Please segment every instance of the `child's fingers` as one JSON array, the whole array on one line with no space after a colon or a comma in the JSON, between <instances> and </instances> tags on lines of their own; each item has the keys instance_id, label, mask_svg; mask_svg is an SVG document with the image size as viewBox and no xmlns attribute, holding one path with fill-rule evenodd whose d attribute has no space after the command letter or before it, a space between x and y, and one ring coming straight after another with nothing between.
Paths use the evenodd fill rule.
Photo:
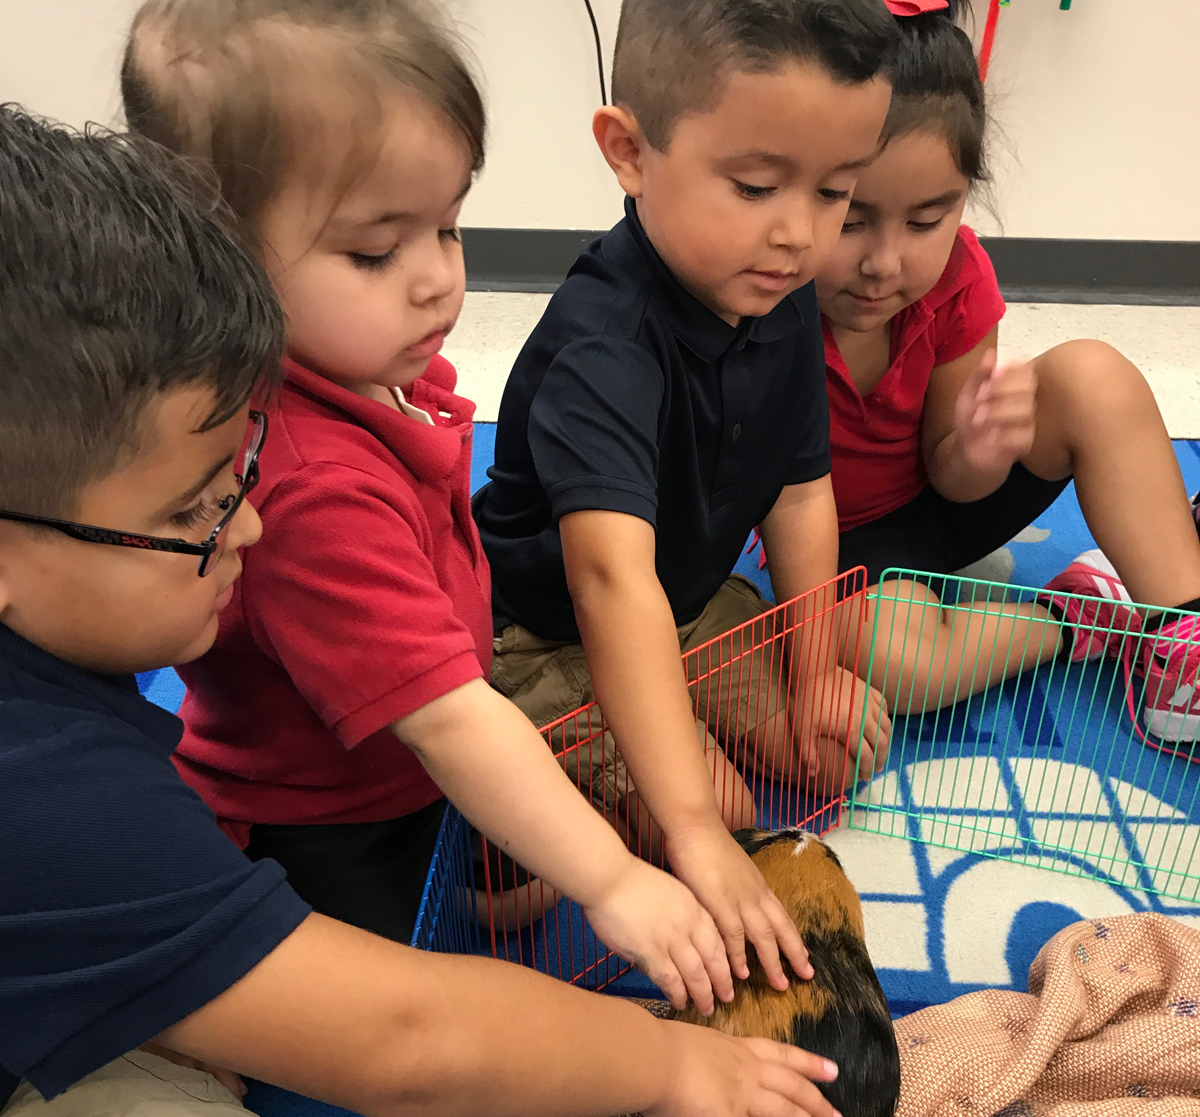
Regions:
<instances>
[{"instance_id":1,"label":"child's fingers","mask_svg":"<svg viewBox=\"0 0 1200 1117\"><path fill-rule=\"evenodd\" d=\"M873 764L874 749L873 742L876 734L874 712L869 707L861 713L861 721L856 725L852 724L849 737L843 741L839 739L836 744L844 746L846 757L846 766L848 772L853 767L856 781L865 777L864 773L869 773Z\"/></svg>"},{"instance_id":2,"label":"child's fingers","mask_svg":"<svg viewBox=\"0 0 1200 1117\"><path fill-rule=\"evenodd\" d=\"M787 978L783 971L776 934L769 917L763 910L751 909L745 913L744 919L746 939L754 945L760 962L770 984L778 990L785 990L788 986Z\"/></svg>"},{"instance_id":3,"label":"child's fingers","mask_svg":"<svg viewBox=\"0 0 1200 1117\"><path fill-rule=\"evenodd\" d=\"M717 925L723 941L728 961L732 974L744 979L749 976L749 971L745 947L746 935L740 920L728 921L724 926L719 919Z\"/></svg>"},{"instance_id":4,"label":"child's fingers","mask_svg":"<svg viewBox=\"0 0 1200 1117\"><path fill-rule=\"evenodd\" d=\"M779 1063L773 1063L764 1068L761 1087L767 1092L751 1110L752 1117L838 1117L838 1112L813 1082Z\"/></svg>"},{"instance_id":5,"label":"child's fingers","mask_svg":"<svg viewBox=\"0 0 1200 1117\"><path fill-rule=\"evenodd\" d=\"M760 1058L780 1063L809 1080L815 1082L832 1082L838 1077L839 1069L833 1061L798 1047L760 1038L754 1038L746 1041Z\"/></svg>"},{"instance_id":6,"label":"child's fingers","mask_svg":"<svg viewBox=\"0 0 1200 1117\"><path fill-rule=\"evenodd\" d=\"M991 382L997 370L997 354L994 350L986 353L975 370L969 377L961 390L961 394L970 399L977 400L986 399L988 394L991 390Z\"/></svg>"},{"instance_id":7,"label":"child's fingers","mask_svg":"<svg viewBox=\"0 0 1200 1117\"><path fill-rule=\"evenodd\" d=\"M795 923L778 900L773 897L771 917L776 941L797 975L803 980L811 980L814 975L814 971L809 954Z\"/></svg>"},{"instance_id":8,"label":"child's fingers","mask_svg":"<svg viewBox=\"0 0 1200 1117\"><path fill-rule=\"evenodd\" d=\"M1010 393L996 396L989 400L983 410L990 420L1005 420L1019 416L1029 418L1034 417L1036 410L1036 397L1031 393Z\"/></svg>"},{"instance_id":9,"label":"child's fingers","mask_svg":"<svg viewBox=\"0 0 1200 1117\"><path fill-rule=\"evenodd\" d=\"M890 742L892 734L892 722L888 712L886 700L883 700L881 705L878 728L876 737L875 760L874 771L879 772L885 767L890 747Z\"/></svg>"},{"instance_id":10,"label":"child's fingers","mask_svg":"<svg viewBox=\"0 0 1200 1117\"><path fill-rule=\"evenodd\" d=\"M715 1008L713 988L704 961L698 951L690 943L676 954L673 954L671 959L686 988L686 992L702 1016L711 1016Z\"/></svg>"},{"instance_id":11,"label":"child's fingers","mask_svg":"<svg viewBox=\"0 0 1200 1117\"><path fill-rule=\"evenodd\" d=\"M769 956L778 969L778 981L774 971L764 965L773 986L779 989L786 989L788 983L780 961L780 955L786 958L795 973L803 980L808 980L814 975L808 952L797 929L781 903L773 893L768 893L762 914L768 925L760 936L751 938L762 960L764 948L769 951Z\"/></svg>"},{"instance_id":12,"label":"child's fingers","mask_svg":"<svg viewBox=\"0 0 1200 1117\"><path fill-rule=\"evenodd\" d=\"M685 981L678 967L674 963L660 967L648 964L644 969L639 966L649 979L659 988L673 1008L680 1011L687 1007L688 999L688 991Z\"/></svg>"},{"instance_id":13,"label":"child's fingers","mask_svg":"<svg viewBox=\"0 0 1200 1117\"><path fill-rule=\"evenodd\" d=\"M732 974L724 943L714 924L705 912L706 918L700 929L693 933L691 941L701 960L716 995L720 1000L727 1003L733 999L734 992Z\"/></svg>"},{"instance_id":14,"label":"child's fingers","mask_svg":"<svg viewBox=\"0 0 1200 1117\"><path fill-rule=\"evenodd\" d=\"M877 755L881 754L886 757L892 731L892 724L886 699L882 694L876 691L875 693L878 697L878 706L876 710L876 729L874 739L875 750Z\"/></svg>"},{"instance_id":15,"label":"child's fingers","mask_svg":"<svg viewBox=\"0 0 1200 1117\"><path fill-rule=\"evenodd\" d=\"M759 1039L745 1041L765 1064L761 1081L764 1089L776 1098L765 1097L751 1112L767 1114L804 1114L810 1117L837 1117L837 1111L814 1083L835 1081L839 1070L833 1062L798 1048Z\"/></svg>"},{"instance_id":16,"label":"child's fingers","mask_svg":"<svg viewBox=\"0 0 1200 1117\"><path fill-rule=\"evenodd\" d=\"M975 381L980 385L990 382L998 373L1002 371L998 361L998 351L994 349L986 352L981 359L979 365L968 381Z\"/></svg>"}]
</instances>

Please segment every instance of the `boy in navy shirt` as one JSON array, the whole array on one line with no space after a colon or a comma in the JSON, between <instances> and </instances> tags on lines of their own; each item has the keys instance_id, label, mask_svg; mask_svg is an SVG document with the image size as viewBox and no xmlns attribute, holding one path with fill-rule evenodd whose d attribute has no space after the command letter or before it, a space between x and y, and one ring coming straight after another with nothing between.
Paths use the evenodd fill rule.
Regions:
<instances>
[{"instance_id":1,"label":"boy in navy shirt","mask_svg":"<svg viewBox=\"0 0 1200 1117\"><path fill-rule=\"evenodd\" d=\"M241 1111L239 1074L248 1074L367 1113L608 1113L641 1109L658 1114L834 1114L809 1079L834 1077L824 1060L772 1043L736 1041L707 1030L658 1020L640 1010L495 961L424 954L310 912L272 860L247 861L172 767L181 722L139 697L133 673L195 658L208 650L240 569L239 549L255 543L261 526L245 495L255 484L267 420L248 401L281 360L283 320L262 267L223 232L217 202L181 185L186 170L143 142L48 128L10 107L0 109L0 1103L5 1117L151 1112L162 1117ZM562 1044L562 1037L587 1032L592 1043ZM622 1051L621 1059L595 1059L595 1050Z\"/></svg>"},{"instance_id":2,"label":"boy in navy shirt","mask_svg":"<svg viewBox=\"0 0 1200 1117\"><path fill-rule=\"evenodd\" d=\"M616 50L612 101L594 119L595 138L627 196L625 220L583 253L517 360L503 397L490 482L473 506L492 569L496 648L492 683L542 725L595 697L619 747L592 748L592 797L623 816L642 849L666 836L672 867L714 916L734 963L744 938L762 941L765 883L727 831L752 819L750 795L706 728L746 747L771 774L798 773L822 787L841 775L846 747L855 747L863 695L832 655L836 647L790 649L799 692L823 710L824 722L787 707L775 656L761 656L719 686L732 711L723 724L698 728L679 656L769 609L747 580L729 577L750 531L761 523L776 599L787 601L837 576L837 522L831 485L820 317L811 281L838 239L858 170L873 157L891 93L882 69L897 32L882 0L691 0L624 0ZM863 774L884 757L890 725L879 694L867 701ZM765 755L776 737L787 740L780 755Z\"/></svg>"}]
</instances>

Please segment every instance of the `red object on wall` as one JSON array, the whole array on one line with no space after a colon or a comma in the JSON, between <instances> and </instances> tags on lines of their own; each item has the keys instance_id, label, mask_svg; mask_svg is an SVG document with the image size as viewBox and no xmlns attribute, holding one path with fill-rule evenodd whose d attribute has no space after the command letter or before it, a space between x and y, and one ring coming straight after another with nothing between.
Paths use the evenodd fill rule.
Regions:
<instances>
[{"instance_id":1,"label":"red object on wall","mask_svg":"<svg viewBox=\"0 0 1200 1117\"><path fill-rule=\"evenodd\" d=\"M983 41L979 58L979 64L981 80L986 81L993 49L997 25L1000 12L1000 0L990 0Z\"/></svg>"}]
</instances>

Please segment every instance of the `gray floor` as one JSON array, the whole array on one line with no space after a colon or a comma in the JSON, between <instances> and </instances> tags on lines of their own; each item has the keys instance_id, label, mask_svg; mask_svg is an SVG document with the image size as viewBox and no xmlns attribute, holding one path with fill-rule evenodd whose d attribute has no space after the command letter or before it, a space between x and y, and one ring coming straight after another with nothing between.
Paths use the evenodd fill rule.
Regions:
<instances>
[{"instance_id":1,"label":"gray floor","mask_svg":"<svg viewBox=\"0 0 1200 1117\"><path fill-rule=\"evenodd\" d=\"M1012 304L1001 330L1001 357L1031 357L1067 340L1090 337L1110 342L1142 369L1156 394L1172 438L1200 438L1200 307L1159 307L1040 304ZM467 294L463 313L445 352L458 369L460 392L478 403L477 420L495 421L505 380L524 340L538 320L550 296L542 294L472 292Z\"/></svg>"}]
</instances>

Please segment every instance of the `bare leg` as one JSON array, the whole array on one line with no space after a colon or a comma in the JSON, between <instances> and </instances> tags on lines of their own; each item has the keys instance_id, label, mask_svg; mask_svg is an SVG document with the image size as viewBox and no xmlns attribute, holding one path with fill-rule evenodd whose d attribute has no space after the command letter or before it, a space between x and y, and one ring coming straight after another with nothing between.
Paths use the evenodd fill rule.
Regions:
<instances>
[{"instance_id":1,"label":"bare leg","mask_svg":"<svg viewBox=\"0 0 1200 1117\"><path fill-rule=\"evenodd\" d=\"M857 671L882 692L892 711L905 714L937 709L984 690L1031 667L1054 658L1061 645L1061 623L1039 605L974 602L968 607L944 609L938 597L923 583L888 582L869 591L868 624L878 623L878 636L873 656L870 640L862 642L859 653Z\"/></svg>"},{"instance_id":2,"label":"bare leg","mask_svg":"<svg viewBox=\"0 0 1200 1117\"><path fill-rule=\"evenodd\" d=\"M1035 361L1039 378L1036 443L1023 464L1045 480L1074 476L1080 505L1096 542L1115 567L1134 601L1153 605L1176 606L1200 596L1200 546L1179 467L1155 399L1140 371L1113 347L1097 341L1072 341L1049 351Z\"/></svg>"},{"instance_id":3,"label":"bare leg","mask_svg":"<svg viewBox=\"0 0 1200 1117\"><path fill-rule=\"evenodd\" d=\"M1135 601L1171 607L1200 596L1200 545L1175 455L1152 393L1138 369L1111 346L1096 341L1076 341L1057 347L1037 359L1038 409L1035 444L1022 464L1047 481L1074 477L1082 511L1096 541L1113 564ZM872 659L869 647L859 651L858 672L883 691L892 708L902 713L930 710L952 703L1053 657L1060 647L1060 624L1038 605L975 605L970 609L944 610L935 595L922 585L888 583L881 599L874 588L869 623L878 615L880 638Z\"/></svg>"}]
</instances>

